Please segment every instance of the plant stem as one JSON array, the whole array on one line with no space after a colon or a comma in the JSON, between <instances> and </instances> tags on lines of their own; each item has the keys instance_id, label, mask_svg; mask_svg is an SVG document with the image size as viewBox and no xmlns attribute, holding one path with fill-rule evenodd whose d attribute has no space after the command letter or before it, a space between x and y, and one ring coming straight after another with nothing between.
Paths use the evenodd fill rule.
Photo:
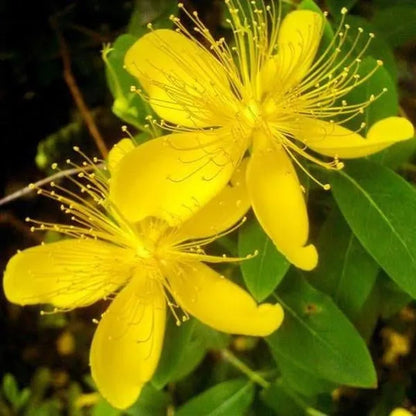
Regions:
<instances>
[{"instance_id":1,"label":"plant stem","mask_svg":"<svg viewBox=\"0 0 416 416\"><path fill-rule=\"evenodd\" d=\"M221 352L222 357L227 361L246 375L249 379L258 384L264 388L268 388L271 384L263 378L257 373L251 369L244 363L239 359L230 351L224 348Z\"/></svg>"}]
</instances>

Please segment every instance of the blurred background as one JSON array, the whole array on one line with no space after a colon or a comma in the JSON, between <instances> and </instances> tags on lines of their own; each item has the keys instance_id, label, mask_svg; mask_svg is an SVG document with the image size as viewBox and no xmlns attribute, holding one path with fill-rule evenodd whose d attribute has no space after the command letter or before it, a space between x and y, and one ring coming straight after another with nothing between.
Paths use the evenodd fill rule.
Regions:
<instances>
[{"instance_id":1,"label":"blurred background","mask_svg":"<svg viewBox=\"0 0 416 416\"><path fill-rule=\"evenodd\" d=\"M112 113L113 98L107 85L104 65L100 52L104 44L111 43L122 33L140 34L145 23L166 18L176 10L176 2L169 0L42 0L21 2L10 0L0 0L0 199L50 174L50 163L64 160L72 154L72 146L77 145L90 156L101 154L85 123L85 110L90 114L107 149L122 137L121 127L124 123ZM63 314L40 315L40 307L19 307L8 303L0 291L0 415L89 415L102 416L119 414L100 402L89 377L88 352L94 326L91 320L102 312L104 305L97 305ZM383 415L383 403L416 403L416 359L414 343L416 316L414 306L410 305L388 319L379 320L371 345L382 383L377 391L338 390L334 395L339 404L336 415ZM400 33L400 21L394 21L394 14L389 15L388 8L396 4L404 5L407 1L359 0L351 10L352 14L368 20L383 41L396 57L396 67L402 110L414 121L416 117L416 33ZM16 251L39 243L43 237L39 234L32 234L23 219L28 216L57 221L60 216L54 205L30 193L0 207L0 269L3 270L8 260ZM185 2L189 9L197 8L203 21L215 32L221 31L222 1L194 0ZM175 397L176 405L203 389L204 383L194 384L195 390ZM386 16L393 20L396 32L383 33ZM198 375L217 358L214 354L201 363ZM320 0L320 6L333 12L335 1ZM169 406L147 414L165 414ZM339 0L339 8L353 2ZM82 112L78 100L83 100L86 106ZM274 414L272 410L263 409L261 414ZM63 73L64 66L67 70L66 80ZM414 19L416 28L416 15L408 17Z\"/></svg>"}]
</instances>

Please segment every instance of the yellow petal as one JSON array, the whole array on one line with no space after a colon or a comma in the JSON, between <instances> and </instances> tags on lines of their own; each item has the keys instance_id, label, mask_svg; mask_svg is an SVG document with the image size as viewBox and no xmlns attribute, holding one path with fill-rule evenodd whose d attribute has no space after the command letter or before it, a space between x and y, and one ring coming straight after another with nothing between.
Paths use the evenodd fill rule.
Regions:
<instances>
[{"instance_id":1,"label":"yellow petal","mask_svg":"<svg viewBox=\"0 0 416 416\"><path fill-rule=\"evenodd\" d=\"M91 372L99 390L113 407L124 409L133 404L138 397L144 384L150 380L157 366L161 351L165 326L165 303L163 290L157 281L136 274L132 280L117 296L108 309L103 315L93 338L90 355Z\"/></svg>"},{"instance_id":2,"label":"yellow petal","mask_svg":"<svg viewBox=\"0 0 416 416\"><path fill-rule=\"evenodd\" d=\"M313 269L317 263L317 252L313 245L305 245L308 239L309 227L308 218L303 194L294 168L286 152L280 146L271 148L259 148L252 152L247 171L247 184L254 212L258 220L280 252L286 256L290 262L302 269L309 270Z\"/></svg>"},{"instance_id":3,"label":"yellow petal","mask_svg":"<svg viewBox=\"0 0 416 416\"><path fill-rule=\"evenodd\" d=\"M229 333L257 336L266 336L276 330L280 325L283 319L283 310L280 305L264 304L258 305L246 291L223 277L203 263L184 263L180 268L176 267L167 268L166 273L175 299L183 309L204 323L218 330Z\"/></svg>"},{"instance_id":4,"label":"yellow petal","mask_svg":"<svg viewBox=\"0 0 416 416\"><path fill-rule=\"evenodd\" d=\"M412 138L414 135L414 129L412 124L407 119L399 117L388 117L377 122L370 128L365 139L360 135L337 124L316 119L306 118L302 120L297 138L305 143L308 147L317 152L327 156L343 158L355 158L370 155L386 148L398 142Z\"/></svg>"},{"instance_id":5,"label":"yellow petal","mask_svg":"<svg viewBox=\"0 0 416 416\"><path fill-rule=\"evenodd\" d=\"M108 168L111 173L114 173L117 166L123 157L128 153L135 148L135 146L132 140L128 138L124 138L114 145L110 151L108 155L108 163L107 161Z\"/></svg>"},{"instance_id":6,"label":"yellow petal","mask_svg":"<svg viewBox=\"0 0 416 416\"><path fill-rule=\"evenodd\" d=\"M121 160L117 171L110 182L110 196L122 213L132 222L138 221L148 216L153 216L165 219L170 225L174 226L190 217L216 195L226 185L232 174L243 149L237 149L235 144L231 142L231 148L227 149L228 143L233 140L228 130L220 129L213 131L204 131L188 133L172 134L149 141L137 147Z\"/></svg>"},{"instance_id":7,"label":"yellow petal","mask_svg":"<svg viewBox=\"0 0 416 416\"><path fill-rule=\"evenodd\" d=\"M117 290L130 277L134 253L100 241L90 240L71 239L33 247L20 252L11 258L5 271L3 283L6 296L9 301L22 305L42 303L49 303L61 308L74 308L89 305Z\"/></svg>"},{"instance_id":8,"label":"yellow petal","mask_svg":"<svg viewBox=\"0 0 416 416\"><path fill-rule=\"evenodd\" d=\"M222 232L230 228L240 220L250 207L250 202L245 181L247 160L243 160L235 171L230 183L215 197L200 210L183 224L179 226L178 233L178 238L185 239L200 238L214 235Z\"/></svg>"},{"instance_id":9,"label":"yellow petal","mask_svg":"<svg viewBox=\"0 0 416 416\"><path fill-rule=\"evenodd\" d=\"M223 67L211 54L196 43L185 36L172 30L160 29L147 34L140 38L127 52L125 58L125 65L127 70L138 79L149 96L151 105L157 114L163 119L175 124L190 127L205 127L223 125L224 115L233 113L231 103L235 102Z\"/></svg>"},{"instance_id":10,"label":"yellow petal","mask_svg":"<svg viewBox=\"0 0 416 416\"><path fill-rule=\"evenodd\" d=\"M324 21L323 17L319 14L315 12L307 10L299 10L289 13L283 20L279 31L278 44L278 53L267 61L262 71L262 81L265 92L277 88L286 91L300 83L307 74L314 60L321 39Z\"/></svg>"}]
</instances>

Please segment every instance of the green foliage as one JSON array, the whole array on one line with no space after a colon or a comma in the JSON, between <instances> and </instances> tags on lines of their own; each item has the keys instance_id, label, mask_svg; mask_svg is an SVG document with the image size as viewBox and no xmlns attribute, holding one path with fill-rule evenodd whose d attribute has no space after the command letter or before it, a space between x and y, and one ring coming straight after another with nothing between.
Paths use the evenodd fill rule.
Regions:
<instances>
[{"instance_id":1,"label":"green foliage","mask_svg":"<svg viewBox=\"0 0 416 416\"><path fill-rule=\"evenodd\" d=\"M131 90L133 86L139 88L137 84L137 80L124 69L124 55L137 39L136 37L130 34L124 34L119 36L112 46L103 50L103 59L106 66L106 72L109 87L114 99L112 109L115 115L124 121L132 125L138 129L144 131L145 118L149 113L149 108L147 105L136 92Z\"/></svg>"},{"instance_id":2,"label":"green foliage","mask_svg":"<svg viewBox=\"0 0 416 416\"><path fill-rule=\"evenodd\" d=\"M51 170L51 164L61 160L63 154L72 154L72 147L79 144L84 133L84 128L80 120L76 120L63 127L39 142L35 159L36 164L38 168L49 173Z\"/></svg>"},{"instance_id":3,"label":"green foliage","mask_svg":"<svg viewBox=\"0 0 416 416\"><path fill-rule=\"evenodd\" d=\"M176 15L178 8L176 2L169 0L136 0L134 8L128 25L127 32L138 38L144 35L148 31L147 26L151 22L153 29L166 28L171 28L172 26L171 22L168 18L172 15Z\"/></svg>"},{"instance_id":4,"label":"green foliage","mask_svg":"<svg viewBox=\"0 0 416 416\"><path fill-rule=\"evenodd\" d=\"M351 15L347 15L346 22L350 25L349 34L349 43L352 45L359 33L359 28L362 28L364 32L359 38L357 46L357 50L364 49L371 33L375 33L375 37L371 41L367 49L366 50L365 57L371 57L382 60L392 79L396 82L398 73L396 61L392 50L389 45L384 39L382 35L383 31L378 31L374 25L366 19L360 16ZM380 86L380 90L384 87Z\"/></svg>"},{"instance_id":5,"label":"green foliage","mask_svg":"<svg viewBox=\"0 0 416 416\"><path fill-rule=\"evenodd\" d=\"M176 412L176 416L193 416L197 415L202 416L243 416L253 400L254 391L254 387L252 383L245 380L241 380L237 379L224 382L217 385L197 396L184 405Z\"/></svg>"},{"instance_id":6,"label":"green foliage","mask_svg":"<svg viewBox=\"0 0 416 416\"><path fill-rule=\"evenodd\" d=\"M241 263L241 267L245 283L252 294L258 301L262 301L272 293L284 276L289 268L289 264L283 255L278 252L273 243L256 221L252 220L242 226L239 233L238 250L241 258L258 251L257 255L253 258Z\"/></svg>"},{"instance_id":7,"label":"green foliage","mask_svg":"<svg viewBox=\"0 0 416 416\"><path fill-rule=\"evenodd\" d=\"M261 416L342 415L359 413L343 409L343 400L333 401L334 391L343 392L345 386L372 390L371 394L360 389L367 398L364 408L359 410L371 416L387 416L394 407L404 403L411 377L402 362L387 370L379 363L387 347L380 342L380 329L399 319L398 314L402 309L416 298L416 215L415 165L416 139L399 143L366 159L345 162L346 168L340 171L317 171L333 188L325 194L316 186L308 190L311 243L316 244L320 261L315 270L300 274L295 271L252 216L237 232L220 237L212 248L236 257L255 256L229 266L223 274L247 288L257 302L279 302L286 312L282 327L264 340L257 338L224 334L206 326L194 318L176 325L175 319L169 314L161 359L151 382L145 385L136 403L125 411L115 409L95 392L95 384L77 380L87 371L88 361L85 351L66 357L54 357L54 348L45 353L61 365L70 367L74 374L66 374L69 380L64 387L57 387L52 371L41 367L35 371L26 387L16 375L4 374L0 390L0 415L11 416L160 416L170 414L181 416ZM413 114L414 107L399 100L405 96L397 81L405 78L403 61L409 66L411 78L414 59L405 54L416 41L416 4L415 0L391 1L326 0L322 2L330 13L318 54L322 53L331 41L338 27L341 7L351 9L345 20L350 26L343 50L356 43L356 51L366 49L359 66L349 68L363 80L377 68L369 78L352 89L346 98L348 105L362 103L362 113L350 120L344 113L336 120L363 135L380 119L406 113ZM112 111L121 121L133 126L134 140L138 145L150 139L152 135L167 134L156 126L148 129L146 115L155 116L150 106L133 88L140 89L139 82L124 69L124 58L127 51L139 38L148 32L147 23L156 28L172 28L169 15L178 13L177 3L171 0L136 0L124 6L133 8L127 28L111 32L112 45L104 47L103 56L107 83L113 100ZM81 120L76 119L51 134L39 143L36 158L36 165L47 173L52 162L66 159L72 151L72 147L85 139L86 131ZM71 324L83 332L76 341L90 339L81 323L88 314L88 310L76 315L46 314L36 328L52 339L54 333ZM222 25L224 19L208 7L204 12L216 37L231 35ZM321 12L315 0L284 1L282 13L297 8ZM46 243L57 241L58 234L50 232L43 237ZM229 350L241 357L240 365L226 356ZM85 396L93 398L87 406L79 404ZM377 383L376 370L382 385L375 393ZM34 353L26 345L23 356ZM246 15L252 9L242 1ZM403 62L397 67L395 52ZM299 176L311 180L299 168ZM408 97L414 96L414 89L408 89ZM331 76L345 70L340 66ZM376 34L369 44L370 33ZM390 170L397 169L404 177Z\"/></svg>"},{"instance_id":8,"label":"green foliage","mask_svg":"<svg viewBox=\"0 0 416 416\"><path fill-rule=\"evenodd\" d=\"M378 97L371 104L366 106L363 117L359 117L355 120L359 125L352 125L349 127L358 129L361 122L366 122L366 127L364 132L368 130L375 122L387 117L397 115L399 111L398 94L395 84L386 68L383 66L379 68L376 59L367 56L360 65L359 70L359 75L363 78L374 72L367 81L352 90L348 95L348 104L368 103L371 96Z\"/></svg>"},{"instance_id":9,"label":"green foliage","mask_svg":"<svg viewBox=\"0 0 416 416\"><path fill-rule=\"evenodd\" d=\"M342 7L346 7L349 11L354 7L354 5L358 3L358 0L344 0L341 2L338 0L327 0L326 3L331 14L335 16L340 14Z\"/></svg>"},{"instance_id":10,"label":"green foliage","mask_svg":"<svg viewBox=\"0 0 416 416\"><path fill-rule=\"evenodd\" d=\"M349 225L363 246L394 281L405 291L414 297L416 296L416 281L414 277L416 273L416 222L416 190L399 176L389 169L365 160L349 162L347 168L330 176L330 180L335 198L341 210Z\"/></svg>"},{"instance_id":11,"label":"green foliage","mask_svg":"<svg viewBox=\"0 0 416 416\"><path fill-rule=\"evenodd\" d=\"M285 319L280 329L266 339L278 363L284 361L292 363L297 367L315 376L342 384L364 387L376 387L376 375L370 355L362 339L351 323L328 296L315 289L297 274L291 272L280 286L276 296L279 301L285 309Z\"/></svg>"},{"instance_id":12,"label":"green foliage","mask_svg":"<svg viewBox=\"0 0 416 416\"><path fill-rule=\"evenodd\" d=\"M106 74L109 87L114 99L112 110L119 118L143 132L149 136L149 132L146 128L145 117L153 114L151 109L147 104L132 88L140 89L137 79L130 75L124 68L124 57L127 51L139 37L143 36L149 30L147 26L150 22L153 28L171 28L173 23L169 20L169 16L176 14L177 8L177 4L169 0L160 0L156 1L144 0L140 1L136 0L135 5L128 27L128 33L120 35L111 47L104 48L102 56L106 67Z\"/></svg>"},{"instance_id":13,"label":"green foliage","mask_svg":"<svg viewBox=\"0 0 416 416\"><path fill-rule=\"evenodd\" d=\"M318 266L312 273L312 281L315 287L331 296L334 301L347 316L352 319L357 315L371 291L378 273L378 265L360 244L336 207L322 227L317 246L320 254L320 260Z\"/></svg>"},{"instance_id":14,"label":"green foliage","mask_svg":"<svg viewBox=\"0 0 416 416\"><path fill-rule=\"evenodd\" d=\"M183 323L179 326L177 326L173 319L170 317L167 324L165 336L164 349L164 353L158 365L158 369L153 378L152 383L159 389L164 387L169 382L179 363L185 351L185 346L189 343L194 324L193 320Z\"/></svg>"},{"instance_id":15,"label":"green foliage","mask_svg":"<svg viewBox=\"0 0 416 416\"><path fill-rule=\"evenodd\" d=\"M398 4L392 4L390 7L383 9L376 8L372 18L372 22L382 35L392 47L397 47L416 40L416 27L415 23L416 19L416 6L415 2L410 2L407 4L401 0ZM395 24L390 24L393 22L398 22Z\"/></svg>"},{"instance_id":16,"label":"green foliage","mask_svg":"<svg viewBox=\"0 0 416 416\"><path fill-rule=\"evenodd\" d=\"M263 391L261 396L263 400L274 412L277 416L326 416L327 414L312 408L305 399L289 387L284 379L279 379L267 389Z\"/></svg>"},{"instance_id":17,"label":"green foliage","mask_svg":"<svg viewBox=\"0 0 416 416\"><path fill-rule=\"evenodd\" d=\"M170 396L165 392L157 390L150 384L144 386L139 398L135 404L126 411L127 415L132 416L163 416L167 414L167 408L170 402Z\"/></svg>"}]
</instances>

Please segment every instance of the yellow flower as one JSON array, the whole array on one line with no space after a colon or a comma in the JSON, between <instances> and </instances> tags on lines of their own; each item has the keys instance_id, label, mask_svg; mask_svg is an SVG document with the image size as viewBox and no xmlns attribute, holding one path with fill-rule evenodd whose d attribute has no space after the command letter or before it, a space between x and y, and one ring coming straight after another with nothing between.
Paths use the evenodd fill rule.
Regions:
<instances>
[{"instance_id":1,"label":"yellow flower","mask_svg":"<svg viewBox=\"0 0 416 416\"><path fill-rule=\"evenodd\" d=\"M82 166L77 178L70 178L81 193L74 192L55 183L51 183L52 190L39 189L38 193L56 200L72 221L70 225L46 223L28 219L33 225L32 230L53 230L71 237L60 241L30 248L18 253L8 261L3 283L6 296L9 301L23 305L45 303L54 304L56 312L89 305L101 299L114 299L100 320L92 342L90 357L92 375L101 393L115 407L126 408L136 400L144 383L150 380L156 368L161 351L165 325L166 305L171 309L179 324L191 315L214 328L225 332L257 336L268 335L280 326L284 314L280 305L265 304L257 305L248 293L207 266L203 262L226 262L229 258L206 255L203 248L239 221L249 207L244 180L238 170L229 185L210 203L187 221L172 228L163 220L149 215L137 222L130 222L125 215L123 195L110 201L108 197L108 181L100 170L89 161ZM116 171L123 153L132 146L128 141L124 141L109 154L110 170ZM138 208L153 196L140 194L133 203Z\"/></svg>"},{"instance_id":2,"label":"yellow flower","mask_svg":"<svg viewBox=\"0 0 416 416\"><path fill-rule=\"evenodd\" d=\"M358 133L366 126L362 122L360 131L352 131L343 126L347 121L362 114L377 96L372 95L362 104L349 104L345 97L352 89L366 81L381 63L360 79L358 68L372 34L363 50L356 50L357 43L364 35L360 28L352 45L345 40L351 29L343 20L326 51L316 57L326 19L318 13L306 10L292 11L283 20L273 4L267 7L262 0L248 2L245 10L239 0L225 0L230 16L228 20L234 35L233 43L227 43L224 38L215 39L199 18L197 12L190 13L180 6L192 21L193 31L189 32L178 18L172 17L176 30L155 30L140 38L128 51L125 57L125 68L139 80L144 91L137 89L162 119L160 124L174 133L145 143L125 158L113 180L112 196L117 199L121 194L125 195L123 209L130 220L139 220L150 213L165 219L171 225L184 220L200 209L225 186L247 152L251 155L245 174L252 207L260 223L280 251L296 266L307 270L316 267L318 257L314 245L308 243L309 223L303 194L294 165L308 173L299 160L300 156L330 169L343 168L339 158L354 158L369 155L400 141L413 137L413 126L405 118L391 117L375 123L364 138ZM157 194L138 209L131 203L140 193L157 189ZM326 162L317 158L315 152L333 159Z\"/></svg>"},{"instance_id":3,"label":"yellow flower","mask_svg":"<svg viewBox=\"0 0 416 416\"><path fill-rule=\"evenodd\" d=\"M395 408L390 414L390 416L411 416L414 414L409 411L403 408Z\"/></svg>"}]
</instances>

